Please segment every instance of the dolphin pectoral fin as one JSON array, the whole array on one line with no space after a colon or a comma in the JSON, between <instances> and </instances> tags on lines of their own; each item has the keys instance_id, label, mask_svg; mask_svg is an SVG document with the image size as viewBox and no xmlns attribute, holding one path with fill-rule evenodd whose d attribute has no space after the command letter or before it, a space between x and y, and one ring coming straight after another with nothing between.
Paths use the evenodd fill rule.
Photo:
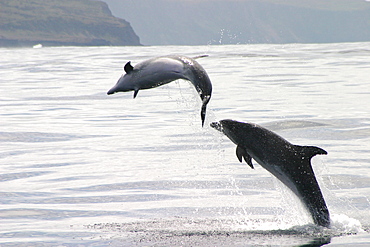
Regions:
<instances>
[{"instance_id":1,"label":"dolphin pectoral fin","mask_svg":"<svg viewBox=\"0 0 370 247\"><path fill-rule=\"evenodd\" d=\"M126 63L124 67L125 72L128 74L133 71L133 66L132 66L130 61Z\"/></svg>"},{"instance_id":2,"label":"dolphin pectoral fin","mask_svg":"<svg viewBox=\"0 0 370 247\"><path fill-rule=\"evenodd\" d=\"M254 169L254 167L252 163L252 159L251 157L244 148L239 145L238 145L236 150L236 154L239 161L242 162L242 158L244 158L245 162L253 169Z\"/></svg>"},{"instance_id":3,"label":"dolphin pectoral fin","mask_svg":"<svg viewBox=\"0 0 370 247\"><path fill-rule=\"evenodd\" d=\"M243 156L246 163L253 169L254 169L254 167L252 163L252 159L250 155L249 154L245 154L247 155Z\"/></svg>"},{"instance_id":4,"label":"dolphin pectoral fin","mask_svg":"<svg viewBox=\"0 0 370 247\"><path fill-rule=\"evenodd\" d=\"M135 99L139 91L139 89L135 89L134 92L133 98Z\"/></svg>"},{"instance_id":5,"label":"dolphin pectoral fin","mask_svg":"<svg viewBox=\"0 0 370 247\"><path fill-rule=\"evenodd\" d=\"M242 157L245 150L238 145L236 149L236 155L240 163L241 161L242 163Z\"/></svg>"}]
</instances>

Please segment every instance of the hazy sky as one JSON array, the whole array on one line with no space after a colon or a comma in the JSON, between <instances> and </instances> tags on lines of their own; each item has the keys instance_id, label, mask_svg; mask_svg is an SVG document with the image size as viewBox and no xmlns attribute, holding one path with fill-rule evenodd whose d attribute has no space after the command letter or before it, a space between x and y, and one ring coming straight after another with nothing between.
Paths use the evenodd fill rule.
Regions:
<instances>
[{"instance_id":1,"label":"hazy sky","mask_svg":"<svg viewBox=\"0 0 370 247\"><path fill-rule=\"evenodd\" d=\"M140 42L145 45L197 45L251 43L295 43L299 42L308 43L366 41L370 41L370 3L360 0L303 0L299 1L293 0L210 0L199 1L187 0L106 0L113 14L130 22L134 30L140 38Z\"/></svg>"}]
</instances>

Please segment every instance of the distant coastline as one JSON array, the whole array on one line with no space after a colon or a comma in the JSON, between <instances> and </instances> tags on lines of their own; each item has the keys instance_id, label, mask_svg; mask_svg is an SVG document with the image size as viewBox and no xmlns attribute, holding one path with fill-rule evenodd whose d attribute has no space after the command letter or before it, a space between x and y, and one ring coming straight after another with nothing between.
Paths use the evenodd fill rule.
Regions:
<instances>
[{"instance_id":1,"label":"distant coastline","mask_svg":"<svg viewBox=\"0 0 370 247\"><path fill-rule=\"evenodd\" d=\"M105 0L115 16L127 19L140 37L141 43L145 45L198 45L221 44L245 44L268 43L274 44L291 43L326 43L349 42L363 42L370 41L370 3L363 0L196 0L140 0L136 1L126 0Z\"/></svg>"},{"instance_id":2,"label":"distant coastline","mask_svg":"<svg viewBox=\"0 0 370 247\"><path fill-rule=\"evenodd\" d=\"M84 0L45 1L41 0L26 1L15 0L1 0L0 5L0 47L31 47L37 44L44 46L126 46L149 45L206 45L229 44L247 44L320 43L357 42L370 42L370 2L347 0L307 0L303 1L289 0L201 0L197 1L189 0L141 0L137 1L123 0L104 0L100 1Z\"/></svg>"},{"instance_id":3,"label":"distant coastline","mask_svg":"<svg viewBox=\"0 0 370 247\"><path fill-rule=\"evenodd\" d=\"M83 46L136 45L141 45L140 40L128 22L122 19L113 16L110 11L107 4L101 1L81 0L45 1L41 0L25 1L3 0L0 3L0 12L1 16L0 29L0 47L31 47L37 44L42 44L42 46Z\"/></svg>"}]
</instances>

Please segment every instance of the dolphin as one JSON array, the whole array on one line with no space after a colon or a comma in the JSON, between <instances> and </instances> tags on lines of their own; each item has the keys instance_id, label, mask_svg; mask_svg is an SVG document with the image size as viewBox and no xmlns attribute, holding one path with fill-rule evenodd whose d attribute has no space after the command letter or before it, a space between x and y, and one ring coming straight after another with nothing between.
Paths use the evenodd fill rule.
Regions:
<instances>
[{"instance_id":1,"label":"dolphin","mask_svg":"<svg viewBox=\"0 0 370 247\"><path fill-rule=\"evenodd\" d=\"M303 203L310 213L315 224L325 227L330 227L330 217L328 209L313 171L311 164L311 158L316 155L327 155L326 151L318 147L310 146L300 146L292 144L277 134L265 128L252 123L245 123L232 120L223 120L211 123L212 127L224 133L231 141L237 145L236 152L237 157L241 163L243 158L248 165L253 169L252 158L260 164L264 168L271 173L292 191Z\"/></svg>"},{"instance_id":2,"label":"dolphin","mask_svg":"<svg viewBox=\"0 0 370 247\"><path fill-rule=\"evenodd\" d=\"M202 101L201 113L202 127L204 124L206 112L206 107L211 97L212 89L212 84L205 70L199 63L195 61L196 58L205 57L206 55L193 58L177 55L169 56L156 57L137 64L133 67L130 61L125 64L124 69L126 73L121 76L115 86L110 89L107 93L108 95L120 92L134 91L133 97L135 98L140 90L154 88L171 82L175 80L182 79L188 80L193 84L199 95Z\"/></svg>"}]
</instances>

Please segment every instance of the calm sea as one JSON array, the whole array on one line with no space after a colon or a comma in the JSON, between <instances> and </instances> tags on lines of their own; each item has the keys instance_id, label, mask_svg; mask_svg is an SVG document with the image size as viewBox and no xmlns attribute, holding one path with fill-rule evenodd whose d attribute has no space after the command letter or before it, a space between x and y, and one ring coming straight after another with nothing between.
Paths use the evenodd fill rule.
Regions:
<instances>
[{"instance_id":1,"label":"calm sea","mask_svg":"<svg viewBox=\"0 0 370 247\"><path fill-rule=\"evenodd\" d=\"M370 237L370 43L342 43L335 44L249 45L126 47L63 47L32 49L0 49L0 246L273 246L322 246L369 246ZM328 156L316 156L311 162L332 216L332 229L322 229L313 225L309 217L295 197L262 167L256 164L254 170L238 162L235 152L235 145L226 137L209 127L209 123L226 118L260 124L276 132L294 144L318 146L328 151ZM127 61L135 64L149 58L168 54L181 54L189 56L210 55L197 61L208 71L213 84L213 93L208 109L205 127L201 128L200 111L200 100L190 82L180 80L158 88L140 91L135 100L132 92L105 95L119 78Z\"/></svg>"}]
</instances>

